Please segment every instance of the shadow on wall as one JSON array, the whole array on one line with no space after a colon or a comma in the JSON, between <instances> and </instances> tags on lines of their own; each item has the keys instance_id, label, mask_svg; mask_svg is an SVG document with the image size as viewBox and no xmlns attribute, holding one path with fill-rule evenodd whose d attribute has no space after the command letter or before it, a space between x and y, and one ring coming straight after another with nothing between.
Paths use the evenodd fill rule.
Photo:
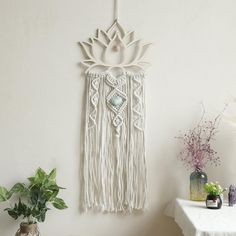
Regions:
<instances>
[{"instance_id":1,"label":"shadow on wall","mask_svg":"<svg viewBox=\"0 0 236 236\"><path fill-rule=\"evenodd\" d=\"M227 124L228 123L222 123L219 129L219 134L217 134L216 141L214 144L214 148L217 152L221 160L221 164L217 167L213 166L208 166L207 173L208 177L208 181L217 181L222 185L220 186L225 187L229 188L230 184L236 184L235 178L236 178L235 168L236 164L235 153L236 150L235 145L235 135L232 131L232 127ZM227 197L227 191L224 196Z\"/></svg>"},{"instance_id":2,"label":"shadow on wall","mask_svg":"<svg viewBox=\"0 0 236 236\"><path fill-rule=\"evenodd\" d=\"M181 229L178 226L174 221L175 220L171 218L163 215L158 214L160 213L153 214L155 213L151 214L145 222L145 223L137 227L136 231L132 230L133 232L129 235L132 236L183 236Z\"/></svg>"},{"instance_id":3,"label":"shadow on wall","mask_svg":"<svg viewBox=\"0 0 236 236\"><path fill-rule=\"evenodd\" d=\"M82 196L84 196L83 182L83 178L84 154L84 143L85 125L85 112L87 112L83 109L86 107L86 92L87 82L84 75L84 68L82 64L80 63L78 63L79 70L81 74L80 75L80 79L83 80L84 80L84 82L82 86L84 88L83 91L82 99L80 105L81 107L80 111L84 110L84 111L81 116L80 129L78 133L79 133L79 157L79 173L78 177L79 185L79 197L78 195L79 203L79 212L82 213L83 211L83 200Z\"/></svg>"},{"instance_id":4,"label":"shadow on wall","mask_svg":"<svg viewBox=\"0 0 236 236\"><path fill-rule=\"evenodd\" d=\"M183 180L180 185L180 180L186 177L181 169L176 168L178 160L177 159L176 154L173 150L169 148L169 145L163 145L157 156L162 157L155 164L154 166L148 166L155 169L152 173L151 179L155 179L154 183L157 187L154 192L150 193L152 195L152 199L157 199L154 201L163 203L161 207L155 207L155 205L159 205L154 203L154 205L149 207L149 211L145 220L137 228L135 232L132 228L132 233L130 233L130 236L183 236L182 232L178 225L175 222L173 218L164 215L164 211L168 203L173 200L178 196L186 195L184 194L186 193L185 189L188 185L188 177L185 185ZM164 184L165 180L168 180L168 183Z\"/></svg>"}]
</instances>

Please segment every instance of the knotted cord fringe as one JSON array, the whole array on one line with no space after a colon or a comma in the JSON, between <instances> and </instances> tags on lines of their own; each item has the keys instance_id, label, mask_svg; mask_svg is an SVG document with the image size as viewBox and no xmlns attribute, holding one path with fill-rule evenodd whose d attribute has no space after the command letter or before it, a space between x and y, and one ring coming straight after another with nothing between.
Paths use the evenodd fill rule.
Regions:
<instances>
[{"instance_id":1,"label":"knotted cord fringe","mask_svg":"<svg viewBox=\"0 0 236 236\"><path fill-rule=\"evenodd\" d=\"M105 212L121 212L119 211L132 212L135 210L144 210L146 201L146 175L144 121L145 120L144 79L144 73L134 74L126 73L119 76L114 76L109 73L94 74L88 72L86 82L86 106L85 129L84 148L83 171L83 206L84 210L95 209ZM122 103L116 107L111 101L114 96Z\"/></svg>"}]
</instances>

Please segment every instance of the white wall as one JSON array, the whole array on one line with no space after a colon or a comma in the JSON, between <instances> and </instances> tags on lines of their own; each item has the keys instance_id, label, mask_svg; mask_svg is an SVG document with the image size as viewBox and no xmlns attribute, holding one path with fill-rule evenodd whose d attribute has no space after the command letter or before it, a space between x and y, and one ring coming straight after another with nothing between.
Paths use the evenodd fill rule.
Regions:
<instances>
[{"instance_id":1,"label":"white wall","mask_svg":"<svg viewBox=\"0 0 236 236\"><path fill-rule=\"evenodd\" d=\"M174 137L180 129L184 130L189 128L199 119L201 110L200 102L204 101L207 110L213 115L222 109L224 102L230 94L235 95L236 79L236 13L236 1L210 0L137 0L121 1L120 19L127 30L136 30L139 36L155 43L148 55L153 66L149 69L146 89L147 99L147 156L150 211L143 215L129 216L94 214L78 214L79 194L79 151L81 118L83 114L82 99L84 81L78 63L82 58L77 42L86 39L94 34L97 27L105 29L112 23L112 0L67 0L0 0L0 185L10 186L17 181L22 181L40 166L48 171L55 166L58 170L58 182L67 188L62 194L69 206L69 210L61 211L54 210L49 212L45 223L40 225L42 235L73 236L156 236L177 236L182 234L173 220L163 216L163 210L168 202L177 196L188 197L188 173L176 159L179 147ZM227 124L222 124L216 145L222 160L221 167L208 169L208 174L211 179L218 179L225 185L236 182L235 155L236 150L231 129ZM19 222L12 220L2 211L6 205L0 204L0 236L11 236L16 231Z\"/></svg>"}]
</instances>

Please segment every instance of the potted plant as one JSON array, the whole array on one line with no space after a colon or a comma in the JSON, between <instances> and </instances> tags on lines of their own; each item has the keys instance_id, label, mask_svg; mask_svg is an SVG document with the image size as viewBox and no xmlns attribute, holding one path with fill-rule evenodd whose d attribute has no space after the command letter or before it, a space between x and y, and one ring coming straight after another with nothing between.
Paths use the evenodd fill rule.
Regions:
<instances>
[{"instance_id":1,"label":"potted plant","mask_svg":"<svg viewBox=\"0 0 236 236\"><path fill-rule=\"evenodd\" d=\"M220 159L217 154L217 153L212 147L212 141L214 140L215 136L218 131L218 127L221 119L222 118L222 114L217 115L214 119L210 120L205 119L205 109L201 118L197 125L193 128L184 133L182 133L176 138L180 140L183 145L181 152L179 154L179 158L184 164L186 168L192 170L192 172L190 175L190 200L199 201L205 201L206 197L204 190L204 186L207 181L207 174L203 171L208 164L212 164L216 166L220 164Z\"/></svg>"},{"instance_id":2,"label":"potted plant","mask_svg":"<svg viewBox=\"0 0 236 236\"><path fill-rule=\"evenodd\" d=\"M51 205L60 210L68 208L63 199L57 197L59 192L63 188L58 186L56 182L56 169L53 169L48 175L42 168L38 168L34 176L28 178L29 183L16 183L9 191L4 187L0 187L0 202L5 202L6 200L9 204L9 207L5 209L8 213L13 219L23 218L23 220L18 231L17 230L16 236L27 235L36 236L40 235L38 229L37 222L44 222L47 211L50 210L49 205Z\"/></svg>"},{"instance_id":3,"label":"potted plant","mask_svg":"<svg viewBox=\"0 0 236 236\"><path fill-rule=\"evenodd\" d=\"M222 201L221 196L222 193L228 189L224 188L224 189L217 183L219 182L212 183L214 182L209 182L211 183L207 183L204 185L204 189L207 194L206 203L206 207L210 209L220 209L222 205Z\"/></svg>"}]
</instances>

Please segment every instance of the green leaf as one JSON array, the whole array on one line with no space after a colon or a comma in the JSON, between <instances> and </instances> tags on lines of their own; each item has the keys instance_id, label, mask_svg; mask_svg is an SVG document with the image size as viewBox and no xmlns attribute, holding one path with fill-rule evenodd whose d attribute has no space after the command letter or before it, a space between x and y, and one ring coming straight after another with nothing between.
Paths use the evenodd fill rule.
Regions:
<instances>
[{"instance_id":1,"label":"green leaf","mask_svg":"<svg viewBox=\"0 0 236 236\"><path fill-rule=\"evenodd\" d=\"M10 198L8 190L4 187L1 187L0 185L0 202L3 202L9 199Z\"/></svg>"},{"instance_id":2,"label":"green leaf","mask_svg":"<svg viewBox=\"0 0 236 236\"><path fill-rule=\"evenodd\" d=\"M59 192L59 188L55 183L51 185L47 188L52 191L57 191L58 190Z\"/></svg>"},{"instance_id":3,"label":"green leaf","mask_svg":"<svg viewBox=\"0 0 236 236\"><path fill-rule=\"evenodd\" d=\"M26 215L26 211L27 207L24 203L23 204L19 198L18 208L17 208L19 216L20 215L26 216L24 215Z\"/></svg>"},{"instance_id":4,"label":"green leaf","mask_svg":"<svg viewBox=\"0 0 236 236\"><path fill-rule=\"evenodd\" d=\"M45 218L47 210L46 208L45 210L41 211L40 218L39 217L39 222L44 222L45 220Z\"/></svg>"},{"instance_id":5,"label":"green leaf","mask_svg":"<svg viewBox=\"0 0 236 236\"><path fill-rule=\"evenodd\" d=\"M55 196L57 196L59 192L59 188L55 190L54 190L52 195L50 199L51 200L55 198L57 197Z\"/></svg>"},{"instance_id":6,"label":"green leaf","mask_svg":"<svg viewBox=\"0 0 236 236\"><path fill-rule=\"evenodd\" d=\"M38 181L41 182L47 177L47 175L45 171L43 169L39 168L38 168L36 172L35 178L37 181L38 183Z\"/></svg>"},{"instance_id":7,"label":"green leaf","mask_svg":"<svg viewBox=\"0 0 236 236\"><path fill-rule=\"evenodd\" d=\"M11 196L13 193L21 193L19 194L23 195L27 194L29 190L27 188L23 183L19 183L15 184L11 189L10 192Z\"/></svg>"},{"instance_id":8,"label":"green leaf","mask_svg":"<svg viewBox=\"0 0 236 236\"><path fill-rule=\"evenodd\" d=\"M35 177L29 177L28 179L31 183L32 184L36 183L35 182Z\"/></svg>"},{"instance_id":9,"label":"green leaf","mask_svg":"<svg viewBox=\"0 0 236 236\"><path fill-rule=\"evenodd\" d=\"M46 189L43 195L44 197L47 201L53 201L56 196L58 195L59 191L59 189L53 190L48 189L47 191Z\"/></svg>"},{"instance_id":10,"label":"green leaf","mask_svg":"<svg viewBox=\"0 0 236 236\"><path fill-rule=\"evenodd\" d=\"M54 207L61 210L64 209L68 208L63 199L59 198L55 198L52 203Z\"/></svg>"},{"instance_id":11,"label":"green leaf","mask_svg":"<svg viewBox=\"0 0 236 236\"><path fill-rule=\"evenodd\" d=\"M54 168L50 173L48 177L50 179L48 180L52 180L55 181L56 177L56 169Z\"/></svg>"},{"instance_id":12,"label":"green leaf","mask_svg":"<svg viewBox=\"0 0 236 236\"><path fill-rule=\"evenodd\" d=\"M8 208L6 209L5 209L12 218L16 220L18 217L18 213L13 209Z\"/></svg>"},{"instance_id":13,"label":"green leaf","mask_svg":"<svg viewBox=\"0 0 236 236\"><path fill-rule=\"evenodd\" d=\"M45 220L46 212L50 209L48 208L44 205L45 206L39 207L34 207L32 210L32 216L37 219L38 222L44 222Z\"/></svg>"},{"instance_id":14,"label":"green leaf","mask_svg":"<svg viewBox=\"0 0 236 236\"><path fill-rule=\"evenodd\" d=\"M61 189L67 189L63 187L57 185L58 188Z\"/></svg>"},{"instance_id":15,"label":"green leaf","mask_svg":"<svg viewBox=\"0 0 236 236\"><path fill-rule=\"evenodd\" d=\"M51 197L53 193L53 191L49 190L45 190L44 194L43 192L43 196L48 202Z\"/></svg>"},{"instance_id":16,"label":"green leaf","mask_svg":"<svg viewBox=\"0 0 236 236\"><path fill-rule=\"evenodd\" d=\"M23 218L30 217L28 216L32 215L32 213L31 208L26 205L25 203L21 202L21 200L20 198L18 204L16 204L15 203L14 208L6 208L5 211L7 211L10 216L16 220L18 217L23 216Z\"/></svg>"},{"instance_id":17,"label":"green leaf","mask_svg":"<svg viewBox=\"0 0 236 236\"><path fill-rule=\"evenodd\" d=\"M40 188L38 188L35 186L31 189L30 196L31 194L30 200L31 198L32 205L37 205L40 193Z\"/></svg>"}]
</instances>

